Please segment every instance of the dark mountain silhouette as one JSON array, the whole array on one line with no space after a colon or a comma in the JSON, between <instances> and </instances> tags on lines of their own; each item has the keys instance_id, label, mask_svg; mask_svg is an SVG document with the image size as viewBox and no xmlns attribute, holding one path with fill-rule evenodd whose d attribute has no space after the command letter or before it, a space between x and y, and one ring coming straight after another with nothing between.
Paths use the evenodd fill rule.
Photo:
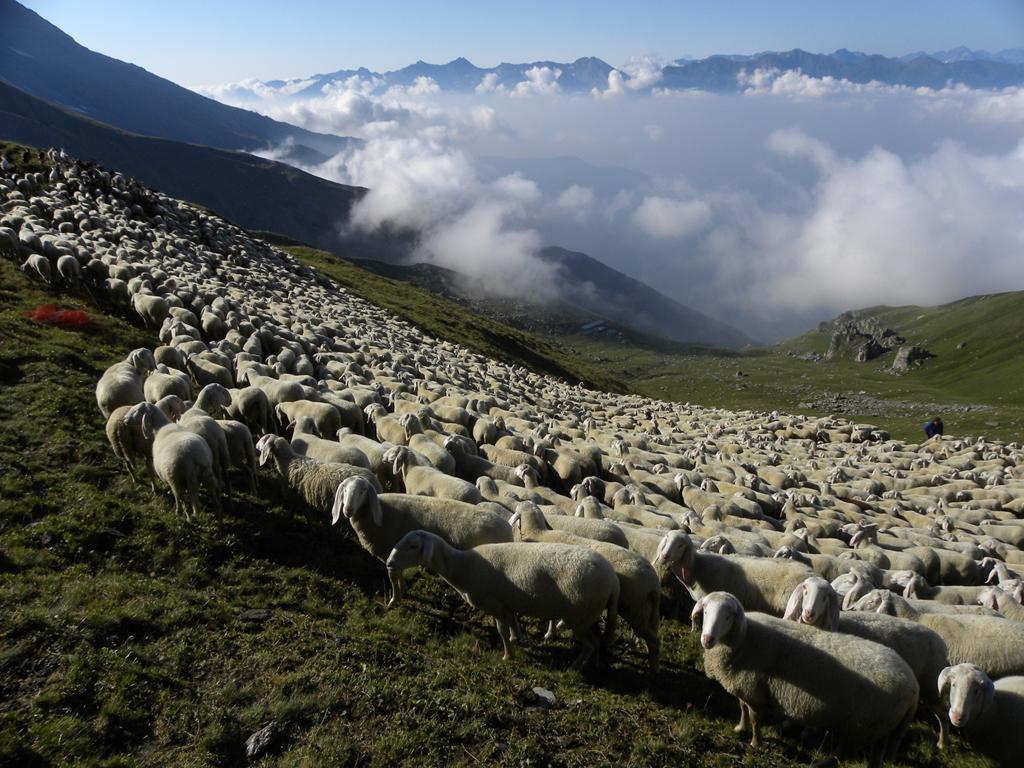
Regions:
<instances>
[{"instance_id":1,"label":"dark mountain silhouette","mask_svg":"<svg viewBox=\"0 0 1024 768\"><path fill-rule=\"evenodd\" d=\"M344 149L353 140L309 131L245 110L225 105L161 78L137 66L91 51L34 12L12 0L0 0L0 78L39 98L59 104L90 118L139 134L228 149L253 150L263 149L290 141L322 153L333 154Z\"/></svg>"},{"instance_id":2,"label":"dark mountain silhouette","mask_svg":"<svg viewBox=\"0 0 1024 768\"><path fill-rule=\"evenodd\" d=\"M133 134L87 118L34 97L0 80L0 138L40 147L61 146L74 156L126 173L165 193L203 205L245 227L275 231L326 249L337 249L339 242L337 230L353 204L366 190L339 185L279 163L243 153Z\"/></svg>"}]
</instances>

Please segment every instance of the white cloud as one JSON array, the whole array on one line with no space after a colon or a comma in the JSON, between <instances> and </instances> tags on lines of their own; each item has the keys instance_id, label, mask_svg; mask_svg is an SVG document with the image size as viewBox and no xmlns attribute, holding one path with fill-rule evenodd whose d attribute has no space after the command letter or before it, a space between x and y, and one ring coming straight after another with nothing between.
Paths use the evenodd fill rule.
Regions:
<instances>
[{"instance_id":1,"label":"white cloud","mask_svg":"<svg viewBox=\"0 0 1024 768\"><path fill-rule=\"evenodd\" d=\"M603 91L597 88L591 89L591 95L597 98L609 98L621 95L625 93L625 81L622 73L619 70L613 69L609 71L607 80L608 84L607 89Z\"/></svg>"},{"instance_id":2,"label":"white cloud","mask_svg":"<svg viewBox=\"0 0 1024 768\"><path fill-rule=\"evenodd\" d=\"M585 219L589 214L594 202L594 193L592 188L574 184L565 189L558 197L555 202L555 209L563 214L571 216L579 220Z\"/></svg>"},{"instance_id":3,"label":"white cloud","mask_svg":"<svg viewBox=\"0 0 1024 768\"><path fill-rule=\"evenodd\" d=\"M512 91L512 95L516 96L537 95L553 95L560 92L560 87L558 81L562 73L561 69L546 67L534 66L524 72L526 79L516 84Z\"/></svg>"},{"instance_id":4,"label":"white cloud","mask_svg":"<svg viewBox=\"0 0 1024 768\"><path fill-rule=\"evenodd\" d=\"M485 74L480 83L476 86L475 91L478 95L497 92L502 94L507 90L504 85L499 84L497 74L493 72Z\"/></svg>"},{"instance_id":5,"label":"white cloud","mask_svg":"<svg viewBox=\"0 0 1024 768\"><path fill-rule=\"evenodd\" d=\"M792 311L816 310L831 314L844 309L882 304L940 303L972 294L995 292L1024 286L1024 142L1005 155L978 155L948 141L931 153L910 162L878 147L855 159L842 158L818 140L790 131L772 136L771 148L813 161L820 172L810 209L802 214L770 214L755 202L733 211L732 226L719 226L704 244L720 265L721 284L751 286L733 299L751 302L763 308L784 306Z\"/></svg>"},{"instance_id":6,"label":"white cloud","mask_svg":"<svg viewBox=\"0 0 1024 768\"><path fill-rule=\"evenodd\" d=\"M651 88L661 80L664 63L661 58L649 56L632 57L632 58L619 68L629 76L627 86L633 90L645 90Z\"/></svg>"},{"instance_id":7,"label":"white cloud","mask_svg":"<svg viewBox=\"0 0 1024 768\"><path fill-rule=\"evenodd\" d=\"M661 239L678 239L696 234L710 223L712 211L709 205L703 201L694 199L680 199L653 195L645 197L632 214L633 223L651 237Z\"/></svg>"},{"instance_id":8,"label":"white cloud","mask_svg":"<svg viewBox=\"0 0 1024 768\"><path fill-rule=\"evenodd\" d=\"M660 140L664 134L664 127L656 124L647 124L643 126L643 131L650 141L655 142Z\"/></svg>"}]
</instances>

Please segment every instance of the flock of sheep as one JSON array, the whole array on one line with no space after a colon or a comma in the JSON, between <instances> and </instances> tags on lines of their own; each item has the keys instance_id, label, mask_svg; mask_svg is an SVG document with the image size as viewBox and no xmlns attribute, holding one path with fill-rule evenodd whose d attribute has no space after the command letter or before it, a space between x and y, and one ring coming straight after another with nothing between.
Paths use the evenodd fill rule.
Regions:
<instances>
[{"instance_id":1,"label":"flock of sheep","mask_svg":"<svg viewBox=\"0 0 1024 768\"><path fill-rule=\"evenodd\" d=\"M121 176L52 153L50 174L4 175L0 244L35 279L89 293L100 302L134 312L159 338L159 347L135 350L103 374L95 390L111 446L131 477L171 491L175 508L186 516L221 511L240 485L257 490L257 465L273 465L294 507L318 521L349 525L362 546L387 568L393 602L402 598L407 571L418 566L440 575L471 605L493 618L508 659L528 617L548 622L548 636L571 630L579 649L574 666L610 657L617 631L644 643L651 672L659 668L661 616L688 610L704 648L704 671L740 701L738 730L758 744L762 722L789 723L808 735L829 733L839 747L871 748L874 761L894 755L911 718L938 719L941 747L947 718L979 749L1006 765L1020 765L1024 749L1024 610L1024 452L1018 444L941 437L906 445L873 428L834 419L712 409L593 391L491 360L430 336L338 288L301 263L203 210L166 197Z\"/></svg>"}]
</instances>

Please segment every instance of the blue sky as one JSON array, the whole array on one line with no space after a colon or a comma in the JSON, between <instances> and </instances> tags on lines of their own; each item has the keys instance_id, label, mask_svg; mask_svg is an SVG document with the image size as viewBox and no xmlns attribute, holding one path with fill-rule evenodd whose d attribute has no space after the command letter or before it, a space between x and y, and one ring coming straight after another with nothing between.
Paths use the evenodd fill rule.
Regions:
<instances>
[{"instance_id":1,"label":"blue sky","mask_svg":"<svg viewBox=\"0 0 1024 768\"><path fill-rule=\"evenodd\" d=\"M685 0L625 3L602 0L521 0L516 3L386 0L352 2L200 0L165 2L106 0L24 0L25 4L88 47L141 66L188 86L251 78L272 79L364 66L377 70L395 69L419 59L442 63L463 54L479 66L540 59L569 60L592 54L618 65L632 55L653 54L667 57L799 48L826 52L842 47L890 55L963 46L991 49L1024 46L1024 2L1020 0Z\"/></svg>"}]
</instances>

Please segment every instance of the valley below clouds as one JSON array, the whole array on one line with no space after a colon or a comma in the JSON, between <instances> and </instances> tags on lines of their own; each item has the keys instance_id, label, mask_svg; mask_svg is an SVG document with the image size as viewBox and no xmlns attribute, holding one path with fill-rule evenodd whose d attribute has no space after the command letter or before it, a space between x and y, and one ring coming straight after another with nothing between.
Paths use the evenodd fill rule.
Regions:
<instances>
[{"instance_id":1,"label":"valley below clouds","mask_svg":"<svg viewBox=\"0 0 1024 768\"><path fill-rule=\"evenodd\" d=\"M195 89L214 98L310 129L360 138L358 147L299 166L319 176L371 190L338 227L369 231L391 226L418 232L409 258L458 270L501 294L546 299L587 287L570 285L557 267L538 257L541 246L556 245L588 254L694 308L742 328L761 341L776 341L847 309L880 304L935 304L969 295L1024 288L1024 89L918 88L810 77L796 71L758 70L742 73L733 94L658 88L657 68L641 57L609 75L607 88L572 93L559 88L560 70L536 66L511 88L486 77L472 90L446 91L426 76L408 85L390 85L366 72L310 89L311 80L246 82ZM274 158L288 158L287 146L261 153Z\"/></svg>"}]
</instances>

